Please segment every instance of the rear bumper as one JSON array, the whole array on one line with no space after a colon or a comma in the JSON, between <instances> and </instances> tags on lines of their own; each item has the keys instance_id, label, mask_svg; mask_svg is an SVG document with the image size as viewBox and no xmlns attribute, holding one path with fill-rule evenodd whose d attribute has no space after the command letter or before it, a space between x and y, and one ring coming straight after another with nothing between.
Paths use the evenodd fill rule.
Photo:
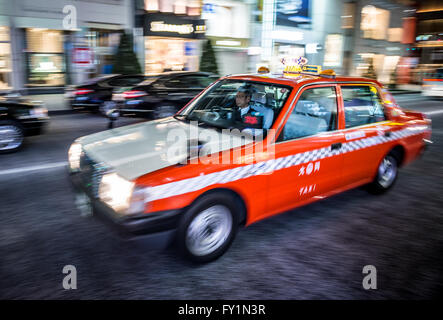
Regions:
<instances>
[{"instance_id":1,"label":"rear bumper","mask_svg":"<svg viewBox=\"0 0 443 320\"><path fill-rule=\"evenodd\" d=\"M90 110L94 111L98 110L98 109L100 105L99 103L91 103L86 101L84 102L79 102L73 99L68 99L69 104L72 109L75 110Z\"/></svg>"},{"instance_id":2,"label":"rear bumper","mask_svg":"<svg viewBox=\"0 0 443 320\"><path fill-rule=\"evenodd\" d=\"M105 224L120 238L124 240L134 240L139 238L148 239L156 242L156 246L166 247L173 239L182 213L181 209L157 212L146 214L141 213L137 215L125 216L118 213L90 193L82 184L81 173L69 173L72 185L77 197L80 195L86 196L89 200L93 212L93 216Z\"/></svg>"}]
</instances>

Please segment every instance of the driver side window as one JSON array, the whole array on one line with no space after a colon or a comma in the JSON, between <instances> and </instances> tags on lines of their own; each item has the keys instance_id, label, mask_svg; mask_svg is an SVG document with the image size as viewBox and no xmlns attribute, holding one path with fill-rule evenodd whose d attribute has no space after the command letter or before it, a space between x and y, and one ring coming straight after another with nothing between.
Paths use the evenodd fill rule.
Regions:
<instances>
[{"instance_id":1,"label":"driver side window","mask_svg":"<svg viewBox=\"0 0 443 320\"><path fill-rule=\"evenodd\" d=\"M337 125L337 97L335 87L316 87L318 88L307 89L304 91L298 100L283 129L279 141L285 141L313 135L322 132L335 130Z\"/></svg>"}]
</instances>

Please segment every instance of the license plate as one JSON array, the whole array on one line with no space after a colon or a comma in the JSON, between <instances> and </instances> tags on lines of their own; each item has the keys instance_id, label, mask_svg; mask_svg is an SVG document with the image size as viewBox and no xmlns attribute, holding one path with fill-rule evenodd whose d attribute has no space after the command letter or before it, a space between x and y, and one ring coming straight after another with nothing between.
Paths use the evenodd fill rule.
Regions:
<instances>
[{"instance_id":1,"label":"license plate","mask_svg":"<svg viewBox=\"0 0 443 320\"><path fill-rule=\"evenodd\" d=\"M80 211L82 216L86 217L87 216L92 216L93 214L92 204L90 199L86 194L82 193L77 193L76 196L75 202L77 207Z\"/></svg>"}]
</instances>

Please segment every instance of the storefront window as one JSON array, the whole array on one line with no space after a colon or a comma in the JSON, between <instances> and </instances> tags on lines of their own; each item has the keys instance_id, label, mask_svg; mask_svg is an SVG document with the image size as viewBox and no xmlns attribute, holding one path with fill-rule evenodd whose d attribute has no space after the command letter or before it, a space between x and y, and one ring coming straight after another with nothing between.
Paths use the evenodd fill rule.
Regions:
<instances>
[{"instance_id":1,"label":"storefront window","mask_svg":"<svg viewBox=\"0 0 443 320\"><path fill-rule=\"evenodd\" d=\"M10 42L9 28L4 26L0 26L0 90L11 89L11 73L12 69L11 64L11 49Z\"/></svg>"},{"instance_id":2,"label":"storefront window","mask_svg":"<svg viewBox=\"0 0 443 320\"><path fill-rule=\"evenodd\" d=\"M197 71L199 66L198 53L197 46L198 40L188 40L176 38L145 37L145 72L148 74L156 74L169 71Z\"/></svg>"},{"instance_id":3,"label":"storefront window","mask_svg":"<svg viewBox=\"0 0 443 320\"><path fill-rule=\"evenodd\" d=\"M63 47L63 35L61 31L36 28L29 29L26 29L27 49L27 61L28 73L27 86L63 86L65 83L65 61Z\"/></svg>"},{"instance_id":4,"label":"storefront window","mask_svg":"<svg viewBox=\"0 0 443 320\"><path fill-rule=\"evenodd\" d=\"M342 63L342 56L343 38L341 34L329 34L326 38L325 44L324 67L339 67Z\"/></svg>"},{"instance_id":5,"label":"storefront window","mask_svg":"<svg viewBox=\"0 0 443 320\"><path fill-rule=\"evenodd\" d=\"M403 32L402 28L390 28L388 31L388 41L393 42L401 42L402 38Z\"/></svg>"},{"instance_id":6,"label":"storefront window","mask_svg":"<svg viewBox=\"0 0 443 320\"><path fill-rule=\"evenodd\" d=\"M361 26L360 26L363 33L363 37L373 39L379 40L383 40L387 39L387 31L389 26L390 12L387 10L380 9L375 7L371 5L366 5L368 6L363 7L361 14L362 15Z\"/></svg>"}]
</instances>

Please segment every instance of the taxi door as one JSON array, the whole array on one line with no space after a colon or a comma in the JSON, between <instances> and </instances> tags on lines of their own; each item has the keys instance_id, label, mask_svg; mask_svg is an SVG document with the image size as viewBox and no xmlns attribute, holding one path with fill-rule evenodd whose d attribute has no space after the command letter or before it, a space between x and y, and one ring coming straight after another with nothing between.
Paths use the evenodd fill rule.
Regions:
<instances>
[{"instance_id":1,"label":"taxi door","mask_svg":"<svg viewBox=\"0 0 443 320\"><path fill-rule=\"evenodd\" d=\"M386 119L384 112L382 101L376 87L369 84L342 84L340 88L345 127L343 129L345 141L343 145L343 159L344 163L343 176L343 186L357 185L368 181L372 179L381 160L390 147L386 144L381 144L378 137L383 136L389 137L390 131L389 123Z\"/></svg>"},{"instance_id":2,"label":"taxi door","mask_svg":"<svg viewBox=\"0 0 443 320\"><path fill-rule=\"evenodd\" d=\"M271 214L287 210L331 191L338 187L341 182L342 159L339 155L345 137L338 129L339 122L338 113L337 85L323 85L321 86L311 86L306 88L299 94L299 98L288 111L287 120L278 136L275 146L275 168L269 178L268 207L267 213Z\"/></svg>"}]
</instances>

